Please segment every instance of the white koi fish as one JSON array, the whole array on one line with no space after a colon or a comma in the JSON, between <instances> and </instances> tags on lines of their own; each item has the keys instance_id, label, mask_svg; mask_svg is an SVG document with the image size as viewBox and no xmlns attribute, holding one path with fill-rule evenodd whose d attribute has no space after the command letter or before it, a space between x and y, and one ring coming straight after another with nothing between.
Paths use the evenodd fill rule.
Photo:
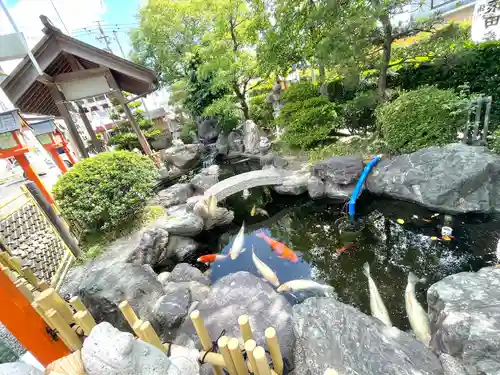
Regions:
<instances>
[{"instance_id":1,"label":"white koi fish","mask_svg":"<svg viewBox=\"0 0 500 375\"><path fill-rule=\"evenodd\" d=\"M325 294L333 290L332 286L320 284L311 280L304 280L298 279L300 280L292 280L284 283L280 285L276 290L281 293L284 292L290 292L288 293L295 292L305 290L318 290L324 292Z\"/></svg>"},{"instance_id":2,"label":"white koi fish","mask_svg":"<svg viewBox=\"0 0 500 375\"><path fill-rule=\"evenodd\" d=\"M280 285L279 279L278 278L274 271L266 264L262 261L255 255L254 249L252 246L252 259L258 271L264 278L267 281L274 286L277 287Z\"/></svg>"},{"instance_id":3,"label":"white koi fish","mask_svg":"<svg viewBox=\"0 0 500 375\"><path fill-rule=\"evenodd\" d=\"M370 268L368 263L363 264L363 274L367 277L369 286L370 302L370 307L372 315L373 316L389 327L393 327L387 310L378 290L378 289L370 274Z\"/></svg>"},{"instance_id":4,"label":"white koi fish","mask_svg":"<svg viewBox=\"0 0 500 375\"><path fill-rule=\"evenodd\" d=\"M411 271L408 276L408 283L405 292L405 302L407 314L412 328L417 339L428 346L431 338L429 320L427 314L416 298L415 291L415 285L420 281Z\"/></svg>"},{"instance_id":5,"label":"white koi fish","mask_svg":"<svg viewBox=\"0 0 500 375\"><path fill-rule=\"evenodd\" d=\"M242 226L234 240L231 248L229 253L232 260L235 260L244 249L243 250L244 242L244 221L242 225Z\"/></svg>"}]
</instances>

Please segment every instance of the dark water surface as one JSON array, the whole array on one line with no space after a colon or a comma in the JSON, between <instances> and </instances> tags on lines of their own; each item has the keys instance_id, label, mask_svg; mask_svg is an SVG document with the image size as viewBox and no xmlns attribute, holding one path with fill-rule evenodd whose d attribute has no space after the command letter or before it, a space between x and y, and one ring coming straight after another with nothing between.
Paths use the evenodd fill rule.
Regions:
<instances>
[{"instance_id":1,"label":"dark water surface","mask_svg":"<svg viewBox=\"0 0 500 375\"><path fill-rule=\"evenodd\" d=\"M439 236L445 215L440 215L430 222L425 222L435 213L413 204L364 195L357 205L358 216L365 222L364 228L356 235L351 236L339 235L338 226L346 218L342 211L344 202L310 200L308 196L294 197L281 196L266 188L254 188L246 201L239 192L221 204L235 211L235 219L230 231L221 235L210 247L222 253L228 253L233 240L243 221L246 227L245 246L247 250L234 261L229 258L211 265L213 281L231 273L243 270L259 275L252 261L251 252L253 246L257 256L275 271L281 283L296 279L310 279L333 286L340 300L356 307L366 313L370 313L367 278L361 273L364 262L370 263L372 276L386 305L394 325L404 330L410 329L405 310L404 295L408 273L412 270L417 276L427 278L427 283L417 285L417 297L426 309L426 291L430 285L448 275L464 271L474 271L496 262L495 249L499 238L500 221L499 217L473 215L452 217L453 234L457 239L450 241L432 240L431 236ZM265 241L254 234L261 230L294 250L300 259L297 264L279 258ZM254 204L268 211L270 218L259 216L251 218L250 211ZM336 251L348 243L353 243L354 247L339 255ZM223 168L226 177L234 173L232 169ZM243 166L232 166L241 173L245 171ZM399 224L396 219L404 219L404 224Z\"/></svg>"}]
</instances>

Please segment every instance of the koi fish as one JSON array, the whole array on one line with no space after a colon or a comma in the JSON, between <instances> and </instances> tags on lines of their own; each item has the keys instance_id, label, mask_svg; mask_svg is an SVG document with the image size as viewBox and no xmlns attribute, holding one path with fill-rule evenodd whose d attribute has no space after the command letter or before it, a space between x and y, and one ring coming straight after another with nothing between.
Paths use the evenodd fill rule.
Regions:
<instances>
[{"instance_id":1,"label":"koi fish","mask_svg":"<svg viewBox=\"0 0 500 375\"><path fill-rule=\"evenodd\" d=\"M217 200L215 196L211 195L206 200L208 208L208 212L212 217L215 215L217 206Z\"/></svg>"},{"instance_id":2,"label":"koi fish","mask_svg":"<svg viewBox=\"0 0 500 375\"><path fill-rule=\"evenodd\" d=\"M229 253L232 260L235 260L243 250L244 240L244 221L240 230L234 240L231 248Z\"/></svg>"},{"instance_id":3,"label":"koi fish","mask_svg":"<svg viewBox=\"0 0 500 375\"><path fill-rule=\"evenodd\" d=\"M284 244L278 241L271 238L262 232L258 232L260 233L256 233L256 236L265 240L273 250L277 253L280 258L289 260L294 263L298 263L298 258L296 254L289 248Z\"/></svg>"},{"instance_id":4,"label":"koi fish","mask_svg":"<svg viewBox=\"0 0 500 375\"><path fill-rule=\"evenodd\" d=\"M229 255L215 254L207 254L209 255L204 255L198 258L197 261L202 263L209 264L218 261L226 259L228 256Z\"/></svg>"},{"instance_id":5,"label":"koi fish","mask_svg":"<svg viewBox=\"0 0 500 375\"><path fill-rule=\"evenodd\" d=\"M243 199L247 200L248 198L251 194L249 190L248 189L244 189L242 195Z\"/></svg>"},{"instance_id":6,"label":"koi fish","mask_svg":"<svg viewBox=\"0 0 500 375\"><path fill-rule=\"evenodd\" d=\"M324 292L325 294L333 290L332 286L320 284L311 280L304 280L298 279L300 280L293 280L286 282L282 284L277 288L277 292L281 293L284 292L295 292L305 290L311 290L309 289L318 290Z\"/></svg>"},{"instance_id":7,"label":"koi fish","mask_svg":"<svg viewBox=\"0 0 500 375\"><path fill-rule=\"evenodd\" d=\"M336 253L339 254L340 254L355 247L355 244L353 243L349 243L344 246L338 249L337 249Z\"/></svg>"},{"instance_id":8,"label":"koi fish","mask_svg":"<svg viewBox=\"0 0 500 375\"><path fill-rule=\"evenodd\" d=\"M405 292L405 302L408 319L417 339L428 346L431 338L429 320L425 311L418 301L415 294L415 285L422 280L419 280L411 271L408 276L408 283Z\"/></svg>"},{"instance_id":9,"label":"koi fish","mask_svg":"<svg viewBox=\"0 0 500 375\"><path fill-rule=\"evenodd\" d=\"M254 249L252 246L252 259L258 271L264 278L267 281L274 286L277 287L280 285L279 279L278 278L274 271L266 264L257 257L254 251Z\"/></svg>"},{"instance_id":10,"label":"koi fish","mask_svg":"<svg viewBox=\"0 0 500 375\"><path fill-rule=\"evenodd\" d=\"M258 215L269 217L269 215L267 211L263 209L259 208L258 208L254 205L251 210L250 213L250 214L252 217Z\"/></svg>"},{"instance_id":11,"label":"koi fish","mask_svg":"<svg viewBox=\"0 0 500 375\"><path fill-rule=\"evenodd\" d=\"M375 283L370 274L370 268L368 263L363 264L363 272L368 280L370 300L370 307L372 316L378 319L388 327L393 327L386 307L381 297L377 287Z\"/></svg>"}]
</instances>

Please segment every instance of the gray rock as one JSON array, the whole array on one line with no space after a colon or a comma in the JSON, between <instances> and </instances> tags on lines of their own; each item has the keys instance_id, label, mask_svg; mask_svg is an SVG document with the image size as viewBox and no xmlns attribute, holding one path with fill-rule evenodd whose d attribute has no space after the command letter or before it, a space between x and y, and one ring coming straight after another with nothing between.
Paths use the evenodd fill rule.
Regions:
<instances>
[{"instance_id":1,"label":"gray rock","mask_svg":"<svg viewBox=\"0 0 500 375\"><path fill-rule=\"evenodd\" d=\"M85 370L88 375L174 375L169 370L171 363L167 356L161 351L155 347L141 340L137 340L129 333L121 332L107 323L101 323L92 329L91 333L84 342L81 354Z\"/></svg>"},{"instance_id":2,"label":"gray rock","mask_svg":"<svg viewBox=\"0 0 500 375\"><path fill-rule=\"evenodd\" d=\"M500 373L500 268L496 267L482 268L478 273L465 272L449 276L434 284L429 288L427 296L432 335L431 346L439 352L449 354L459 359L463 363L469 375L491 375Z\"/></svg>"},{"instance_id":3,"label":"gray rock","mask_svg":"<svg viewBox=\"0 0 500 375\"><path fill-rule=\"evenodd\" d=\"M158 280L162 285L164 288L168 282L168 278L170 274L170 272L161 272L157 277Z\"/></svg>"},{"instance_id":4,"label":"gray rock","mask_svg":"<svg viewBox=\"0 0 500 375\"><path fill-rule=\"evenodd\" d=\"M260 164L262 167L268 165L275 166L273 167L280 168L285 168L289 165L288 160L282 157L269 154L271 155L265 155L260 158Z\"/></svg>"},{"instance_id":5,"label":"gray rock","mask_svg":"<svg viewBox=\"0 0 500 375\"><path fill-rule=\"evenodd\" d=\"M229 151L229 147L228 138L225 134L220 134L218 137L216 144L216 149L219 155L227 155Z\"/></svg>"},{"instance_id":6,"label":"gray rock","mask_svg":"<svg viewBox=\"0 0 500 375\"><path fill-rule=\"evenodd\" d=\"M188 198L195 194L192 186L188 183L179 183L173 185L166 189L160 191L157 195L157 201L166 208L176 205L182 204L186 202Z\"/></svg>"},{"instance_id":7,"label":"gray rock","mask_svg":"<svg viewBox=\"0 0 500 375\"><path fill-rule=\"evenodd\" d=\"M176 366L177 370L177 375L199 375L200 368L198 360L199 353L196 349L185 348L177 346L173 346L171 350L171 354L169 358L171 360L172 364L171 368ZM171 369L169 367L169 375L175 375L170 373Z\"/></svg>"},{"instance_id":8,"label":"gray rock","mask_svg":"<svg viewBox=\"0 0 500 375\"><path fill-rule=\"evenodd\" d=\"M341 199L348 200L351 195L354 189L354 185L341 185L333 183L329 181L325 181L325 193L328 198L335 199Z\"/></svg>"},{"instance_id":9,"label":"gray rock","mask_svg":"<svg viewBox=\"0 0 500 375\"><path fill-rule=\"evenodd\" d=\"M342 185L355 184L361 175L363 168L363 161L358 158L350 156L337 156L315 163L311 169L311 174L323 180Z\"/></svg>"},{"instance_id":10,"label":"gray rock","mask_svg":"<svg viewBox=\"0 0 500 375\"><path fill-rule=\"evenodd\" d=\"M308 188L308 181L311 174L307 171L295 171L287 176L284 180L283 184L274 186L273 188L276 192L280 194L293 195L298 195L302 194L306 192Z\"/></svg>"},{"instance_id":11,"label":"gray rock","mask_svg":"<svg viewBox=\"0 0 500 375\"><path fill-rule=\"evenodd\" d=\"M189 237L177 236L171 235L167 247L167 251L164 253L165 257L159 259L158 266L168 266L172 265L172 259L176 262L185 260L197 251L199 245L196 241Z\"/></svg>"},{"instance_id":12,"label":"gray rock","mask_svg":"<svg viewBox=\"0 0 500 375\"><path fill-rule=\"evenodd\" d=\"M284 356L291 359L294 342L294 337L291 325L291 315L292 309L285 297L275 292L273 288L266 282L246 272L238 272L219 279L212 287L210 293L197 307L211 336L216 339L224 329L228 336L242 338L237 320L240 315L247 314L250 318L250 322L255 338L259 345L265 345L264 331L269 327L274 327L277 332L280 345ZM198 339L191 321L187 318L179 330L176 342L185 345L199 344Z\"/></svg>"},{"instance_id":13,"label":"gray rock","mask_svg":"<svg viewBox=\"0 0 500 375\"><path fill-rule=\"evenodd\" d=\"M325 193L325 183L319 178L315 176L310 176L308 180L307 187L309 195L312 199L318 199L324 197Z\"/></svg>"},{"instance_id":14,"label":"gray rock","mask_svg":"<svg viewBox=\"0 0 500 375\"><path fill-rule=\"evenodd\" d=\"M155 303L153 310L154 319L159 330L160 337L163 343L165 341L172 341L175 337L176 331L183 321L188 312L188 309L190 305L191 299L189 286L175 283L169 283L165 288L165 294Z\"/></svg>"},{"instance_id":15,"label":"gray rock","mask_svg":"<svg viewBox=\"0 0 500 375\"><path fill-rule=\"evenodd\" d=\"M466 371L462 365L457 359L450 355L445 353L440 353L439 358L443 367L444 373L446 375L467 375Z\"/></svg>"},{"instance_id":16,"label":"gray rock","mask_svg":"<svg viewBox=\"0 0 500 375\"><path fill-rule=\"evenodd\" d=\"M350 306L329 298L319 298L315 297L293 307L293 326L296 338L295 355L295 373L303 375L319 375L329 368L334 370L341 374L388 375L442 375L443 371L440 362L434 353L407 333L400 331L396 327L389 328L375 318L366 315Z\"/></svg>"},{"instance_id":17,"label":"gray rock","mask_svg":"<svg viewBox=\"0 0 500 375\"><path fill-rule=\"evenodd\" d=\"M127 262L141 265L148 264L154 267L157 265L161 258L165 256L164 252L166 251L169 238L169 234L163 224L157 223L157 225L150 227L143 231L138 245L129 257L128 256Z\"/></svg>"},{"instance_id":18,"label":"gray rock","mask_svg":"<svg viewBox=\"0 0 500 375\"><path fill-rule=\"evenodd\" d=\"M233 131L229 133L228 138L229 151L232 152L243 152L243 146L244 148L243 142L243 138L241 134L235 131Z\"/></svg>"},{"instance_id":19,"label":"gray rock","mask_svg":"<svg viewBox=\"0 0 500 375\"><path fill-rule=\"evenodd\" d=\"M197 128L198 136L199 140L203 143L214 143L217 139L218 133L215 127L217 122L213 119L209 118L207 119L199 119L197 122Z\"/></svg>"},{"instance_id":20,"label":"gray rock","mask_svg":"<svg viewBox=\"0 0 500 375\"><path fill-rule=\"evenodd\" d=\"M497 177L500 171L500 157L481 147L474 147L462 144L452 144L442 147L431 147L419 150L411 154L397 156L389 160L382 160L367 180L367 187L371 192L417 203L432 209L452 213L485 212L500 211L500 185Z\"/></svg>"},{"instance_id":21,"label":"gray rock","mask_svg":"<svg viewBox=\"0 0 500 375\"><path fill-rule=\"evenodd\" d=\"M202 172L197 174L192 178L191 183L191 184L195 190L196 193L201 195L202 194L209 188L219 182L218 174L207 174Z\"/></svg>"},{"instance_id":22,"label":"gray rock","mask_svg":"<svg viewBox=\"0 0 500 375\"><path fill-rule=\"evenodd\" d=\"M161 283L152 275L139 265L128 263L117 263L112 266L101 269L94 273L84 275L84 280L79 284L78 294L97 322L107 321L117 328L126 331L130 331L131 329L118 308L119 303L125 300L129 301L135 312L139 316L144 320L150 320L153 307L155 303L163 294L163 289Z\"/></svg>"},{"instance_id":23,"label":"gray rock","mask_svg":"<svg viewBox=\"0 0 500 375\"><path fill-rule=\"evenodd\" d=\"M204 221L204 230L210 230L214 228L223 226L228 225L234 220L234 212L223 207L217 207L213 216L208 216Z\"/></svg>"},{"instance_id":24,"label":"gray rock","mask_svg":"<svg viewBox=\"0 0 500 375\"><path fill-rule=\"evenodd\" d=\"M165 160L169 163L181 169L189 169L195 166L200 163L200 150L198 146L194 144L189 144L187 145L181 145L172 147L165 150Z\"/></svg>"},{"instance_id":25,"label":"gray rock","mask_svg":"<svg viewBox=\"0 0 500 375\"><path fill-rule=\"evenodd\" d=\"M14 362L12 363L6 363L0 364L0 375L43 375L43 372L36 368L28 364L20 362Z\"/></svg>"},{"instance_id":26,"label":"gray rock","mask_svg":"<svg viewBox=\"0 0 500 375\"><path fill-rule=\"evenodd\" d=\"M194 301L201 301L205 299L210 291L210 287L197 281L191 281L187 282L177 283L178 284L186 284L188 287L190 291L191 295L191 300Z\"/></svg>"},{"instance_id":27,"label":"gray rock","mask_svg":"<svg viewBox=\"0 0 500 375\"><path fill-rule=\"evenodd\" d=\"M195 236L203 230L204 222L202 218L195 214L186 212L183 216L171 216L167 218L165 225L165 229L170 233L174 235L188 236L189 237Z\"/></svg>"},{"instance_id":28,"label":"gray rock","mask_svg":"<svg viewBox=\"0 0 500 375\"><path fill-rule=\"evenodd\" d=\"M246 120L243 125L243 141L245 153L254 154L259 153L260 133L258 126L251 120Z\"/></svg>"},{"instance_id":29,"label":"gray rock","mask_svg":"<svg viewBox=\"0 0 500 375\"><path fill-rule=\"evenodd\" d=\"M196 281L202 284L207 285L211 285L210 279L206 276L198 269L186 263L177 264L170 274L168 281L171 282L183 282Z\"/></svg>"},{"instance_id":30,"label":"gray rock","mask_svg":"<svg viewBox=\"0 0 500 375\"><path fill-rule=\"evenodd\" d=\"M206 199L207 198L203 195L197 195L190 197L186 202L186 211L189 212L194 212L194 208L196 204L197 203Z\"/></svg>"}]
</instances>

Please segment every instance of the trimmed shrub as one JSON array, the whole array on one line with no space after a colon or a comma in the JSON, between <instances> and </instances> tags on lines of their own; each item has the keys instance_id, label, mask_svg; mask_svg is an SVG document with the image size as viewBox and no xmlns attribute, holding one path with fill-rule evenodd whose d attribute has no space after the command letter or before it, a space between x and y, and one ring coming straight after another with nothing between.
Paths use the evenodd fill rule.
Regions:
<instances>
[{"instance_id":1,"label":"trimmed shrub","mask_svg":"<svg viewBox=\"0 0 500 375\"><path fill-rule=\"evenodd\" d=\"M303 101L312 98L320 96L320 92L318 87L310 83L299 83L291 85L288 89L284 91L283 95L281 97L281 101L285 103Z\"/></svg>"},{"instance_id":2,"label":"trimmed shrub","mask_svg":"<svg viewBox=\"0 0 500 375\"><path fill-rule=\"evenodd\" d=\"M139 216L145 208L148 199L152 194L152 190L158 174L150 158L132 152L120 151L101 153L94 157L85 159L79 162L58 180L53 189L54 197L64 216L71 223L75 224L87 232L113 230Z\"/></svg>"},{"instance_id":3,"label":"trimmed shrub","mask_svg":"<svg viewBox=\"0 0 500 375\"><path fill-rule=\"evenodd\" d=\"M460 97L452 90L443 90L429 86L402 93L398 98L377 108L376 113L377 124L388 146L390 152L395 153L412 152L424 147L447 144L456 140L458 131L466 122L466 101Z\"/></svg>"},{"instance_id":4,"label":"trimmed shrub","mask_svg":"<svg viewBox=\"0 0 500 375\"><path fill-rule=\"evenodd\" d=\"M207 117L211 117L217 120L217 129L222 133L228 134L237 127L237 126L243 119L242 112L240 108L238 108L233 97L229 96L225 96L225 97L218 99L204 109L203 115Z\"/></svg>"},{"instance_id":5,"label":"trimmed shrub","mask_svg":"<svg viewBox=\"0 0 500 375\"><path fill-rule=\"evenodd\" d=\"M264 128L269 128L274 120L273 114L273 110L272 105L268 103L267 98L269 94L262 94L255 96L251 97L249 101L249 115L252 120L258 125Z\"/></svg>"}]
</instances>

